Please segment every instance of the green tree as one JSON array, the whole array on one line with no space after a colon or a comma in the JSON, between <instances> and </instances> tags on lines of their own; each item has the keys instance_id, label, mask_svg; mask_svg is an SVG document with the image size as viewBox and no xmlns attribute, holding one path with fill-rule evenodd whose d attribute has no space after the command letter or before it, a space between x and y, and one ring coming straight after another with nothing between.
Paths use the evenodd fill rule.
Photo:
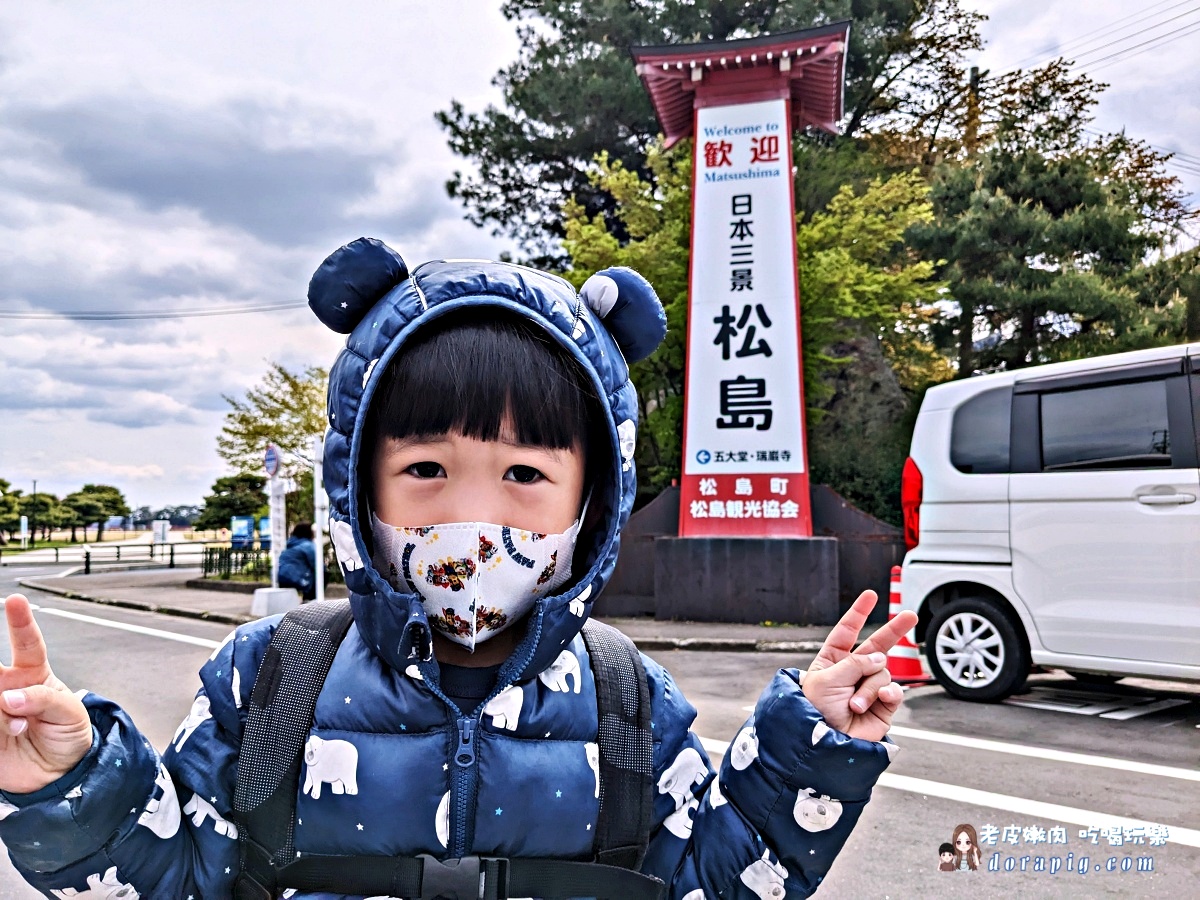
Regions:
<instances>
[{"instance_id":1,"label":"green tree","mask_svg":"<svg viewBox=\"0 0 1200 900\"><path fill-rule=\"evenodd\" d=\"M19 527L19 499L22 491L13 489L10 482L0 478L0 545L6 543L2 533L7 531L10 541Z\"/></svg>"},{"instance_id":2,"label":"green tree","mask_svg":"<svg viewBox=\"0 0 1200 900\"><path fill-rule=\"evenodd\" d=\"M994 128L976 154L938 167L933 181L934 221L912 227L909 242L940 263L939 270L960 310L938 333L943 347L955 353L960 377L985 368L1014 368L1115 349L1119 337L1145 316L1132 280L1146 259L1188 215L1177 180L1164 173L1164 156L1122 134L1093 137L1085 131L1101 85L1051 66L1015 84L1013 93L1000 99Z\"/></svg>"},{"instance_id":3,"label":"green tree","mask_svg":"<svg viewBox=\"0 0 1200 900\"><path fill-rule=\"evenodd\" d=\"M261 516L267 513L267 497L264 490L267 480L264 476L248 473L240 473L235 475L220 477L214 483L211 494L204 498L203 508L194 525L199 529L221 529L230 527L230 519L235 516Z\"/></svg>"},{"instance_id":4,"label":"green tree","mask_svg":"<svg viewBox=\"0 0 1200 900\"><path fill-rule=\"evenodd\" d=\"M108 515L107 508L102 499L93 493L85 492L81 490L68 495L63 499L64 517L63 524L71 528L71 543L77 542L77 528L87 526L94 522L99 522L102 529L105 520Z\"/></svg>"},{"instance_id":5,"label":"green tree","mask_svg":"<svg viewBox=\"0 0 1200 900\"><path fill-rule=\"evenodd\" d=\"M56 496L48 492L38 490L37 494L23 495L18 502L21 515L27 516L30 524L31 542L37 540L39 531L42 540L48 540L51 532L60 522L62 515L60 502Z\"/></svg>"},{"instance_id":6,"label":"green tree","mask_svg":"<svg viewBox=\"0 0 1200 900\"><path fill-rule=\"evenodd\" d=\"M129 516L130 509L122 492L115 486L99 484L86 484L74 495L93 501L99 505L103 514L97 517L99 524L96 542L102 541L107 518L114 516Z\"/></svg>"},{"instance_id":7,"label":"green tree","mask_svg":"<svg viewBox=\"0 0 1200 900\"><path fill-rule=\"evenodd\" d=\"M646 177L651 171L643 165L659 128L628 52L630 46L736 39L852 19L846 83L847 134L857 137L882 127L927 131L961 101L961 59L981 47L979 27L985 16L964 10L959 0L595 0L584 5L575 0L507 0L502 14L519 24L520 56L493 79L502 94L501 105L470 113L458 101L436 116L448 133L451 150L473 163L474 175L457 172L447 185L451 195L463 200L469 220L513 236L542 261L556 256L563 223L553 213L570 197L590 215L608 214L610 229L619 234L620 218L613 215L617 202L588 176L592 160L601 153ZM820 210L840 185L840 181L811 205L800 209ZM808 133L800 141L826 147L830 138Z\"/></svg>"},{"instance_id":8,"label":"green tree","mask_svg":"<svg viewBox=\"0 0 1200 900\"><path fill-rule=\"evenodd\" d=\"M909 345L920 340L927 312L938 297L938 285L931 280L933 265L915 258L901 240L907 227L932 218L927 186L919 176L911 173L872 181L860 194L846 186L823 211L805 223L798 217L797 238L801 262L801 303L805 389L812 418L819 418L836 393L830 383L847 362L834 348L862 336L880 359L884 351L902 358L908 371L923 367L926 376L910 379L922 383L947 377L946 362L930 352L923 362ZM654 285L667 312L668 330L664 344L646 360L631 366L631 376L638 389L643 422L637 450L641 491L652 496L680 475L690 227L691 153L686 145L667 153L652 147L646 158L652 176L647 178L602 155L590 173L597 186L617 199L614 213L628 239L619 241L602 215L591 216L581 202L568 202L564 212L565 247L572 264L566 276L579 287L596 269L623 264L640 271ZM897 385L893 407L885 417L889 427L904 418L906 402ZM894 383L897 378L885 361L883 366ZM900 462L890 460L898 481Z\"/></svg>"},{"instance_id":9,"label":"green tree","mask_svg":"<svg viewBox=\"0 0 1200 900\"><path fill-rule=\"evenodd\" d=\"M324 434L326 426L326 398L328 374L324 368L312 367L293 372L279 363L270 363L267 373L259 384L249 389L243 399L224 396L225 401L231 406L218 439L217 452L236 472L262 472L264 453L269 442L275 444L284 454L282 472L291 473L305 467L295 459L307 459L311 454L311 438Z\"/></svg>"}]
</instances>

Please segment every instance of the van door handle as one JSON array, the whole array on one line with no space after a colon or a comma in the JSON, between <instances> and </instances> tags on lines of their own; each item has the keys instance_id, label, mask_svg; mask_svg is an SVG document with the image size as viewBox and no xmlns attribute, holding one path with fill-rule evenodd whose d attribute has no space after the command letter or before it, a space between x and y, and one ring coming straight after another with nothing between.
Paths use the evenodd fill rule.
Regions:
<instances>
[{"instance_id":1,"label":"van door handle","mask_svg":"<svg viewBox=\"0 0 1200 900\"><path fill-rule=\"evenodd\" d=\"M1155 506L1178 505L1193 503L1197 499L1196 495L1188 493L1176 493L1174 494L1146 494L1137 496L1137 501L1142 504Z\"/></svg>"}]
</instances>

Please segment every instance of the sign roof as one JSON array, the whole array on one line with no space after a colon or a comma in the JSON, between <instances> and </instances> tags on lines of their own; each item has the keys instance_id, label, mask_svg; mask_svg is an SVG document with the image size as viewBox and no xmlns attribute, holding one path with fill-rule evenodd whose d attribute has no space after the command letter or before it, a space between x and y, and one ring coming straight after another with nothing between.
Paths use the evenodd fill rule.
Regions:
<instances>
[{"instance_id":1,"label":"sign roof","mask_svg":"<svg viewBox=\"0 0 1200 900\"><path fill-rule=\"evenodd\" d=\"M784 97L791 100L792 128L815 127L834 133L843 112L845 57L851 23L841 22L815 28L731 41L631 47L637 71L652 100L668 147L693 134L693 109L700 106L721 105Z\"/></svg>"}]
</instances>

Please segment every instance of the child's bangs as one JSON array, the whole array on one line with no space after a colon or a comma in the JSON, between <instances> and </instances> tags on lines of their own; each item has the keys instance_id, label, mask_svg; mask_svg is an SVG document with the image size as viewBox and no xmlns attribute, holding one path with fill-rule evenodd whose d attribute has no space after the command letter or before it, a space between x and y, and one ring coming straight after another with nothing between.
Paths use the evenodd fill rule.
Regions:
<instances>
[{"instance_id":1,"label":"child's bangs","mask_svg":"<svg viewBox=\"0 0 1200 900\"><path fill-rule=\"evenodd\" d=\"M377 436L397 438L434 438L454 431L481 440L513 439L522 444L562 450L577 445L587 451L590 411L598 401L579 366L536 325L503 310L481 310L477 308L447 315L416 335L394 360L380 385L372 415Z\"/></svg>"}]
</instances>

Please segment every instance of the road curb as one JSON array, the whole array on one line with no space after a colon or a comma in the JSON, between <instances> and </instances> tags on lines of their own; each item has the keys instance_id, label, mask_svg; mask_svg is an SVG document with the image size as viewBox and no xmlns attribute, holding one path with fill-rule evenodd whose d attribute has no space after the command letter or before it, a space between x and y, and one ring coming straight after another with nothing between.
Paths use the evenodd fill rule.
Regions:
<instances>
[{"instance_id":1,"label":"road curb","mask_svg":"<svg viewBox=\"0 0 1200 900\"><path fill-rule=\"evenodd\" d=\"M733 638L700 638L630 637L641 651L654 652L681 650L692 651L818 653L823 643L819 641L761 641ZM21 586L73 600L237 626L257 620L255 616L217 613L143 602L98 597L28 579L18 579L17 583Z\"/></svg>"},{"instance_id":2,"label":"road curb","mask_svg":"<svg viewBox=\"0 0 1200 900\"><path fill-rule=\"evenodd\" d=\"M19 585L74 600L116 607L157 613L236 626L255 621L257 616L225 614L120 599L95 597L75 591L54 587L26 579L17 579Z\"/></svg>"}]
</instances>

